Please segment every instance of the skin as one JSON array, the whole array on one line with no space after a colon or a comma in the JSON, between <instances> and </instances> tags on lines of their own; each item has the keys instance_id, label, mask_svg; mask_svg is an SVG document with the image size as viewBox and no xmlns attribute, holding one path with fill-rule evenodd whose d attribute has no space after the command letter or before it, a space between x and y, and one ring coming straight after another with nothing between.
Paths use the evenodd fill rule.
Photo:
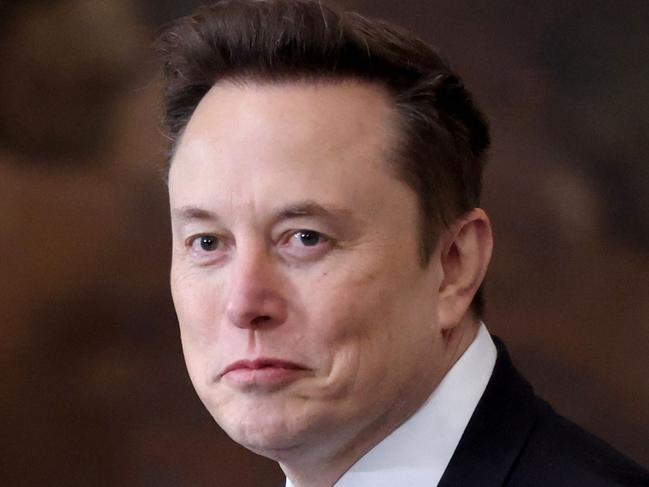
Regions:
<instances>
[{"instance_id":1,"label":"skin","mask_svg":"<svg viewBox=\"0 0 649 487\"><path fill-rule=\"evenodd\" d=\"M235 84L223 82L213 87L197 107L177 147L169 177L173 238L171 284L188 371L198 395L220 426L237 442L251 450L278 461L286 474L300 487L330 486L359 458L412 414L424 401L476 335L477 321L467 311L486 269L491 253L490 221L481 209L470 211L443 232L427 266L419 264L416 194L394 176L387 159L398 140L394 112L386 94L378 86L348 81L336 83ZM281 384L256 383L236 384L220 374L233 361L262 357L299 363L303 368Z\"/></svg>"}]
</instances>

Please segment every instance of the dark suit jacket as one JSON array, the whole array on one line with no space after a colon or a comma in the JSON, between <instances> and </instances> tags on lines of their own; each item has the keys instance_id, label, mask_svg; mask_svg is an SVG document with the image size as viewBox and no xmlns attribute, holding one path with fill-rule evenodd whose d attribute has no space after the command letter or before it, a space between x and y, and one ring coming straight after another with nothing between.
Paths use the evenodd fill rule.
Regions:
<instances>
[{"instance_id":1,"label":"dark suit jacket","mask_svg":"<svg viewBox=\"0 0 649 487\"><path fill-rule=\"evenodd\" d=\"M438 487L562 487L649 486L649 473L633 462L614 450L608 445L555 413L547 403L535 396L531 386L515 369L504 346L498 339L494 339L498 349L498 356L493 374L481 399L440 482Z\"/></svg>"},{"instance_id":2,"label":"dark suit jacket","mask_svg":"<svg viewBox=\"0 0 649 487\"><path fill-rule=\"evenodd\" d=\"M605 443L554 412L546 402L535 396L532 387L514 368L507 351L501 341L494 337L498 352L494 371L444 474L437 487L609 487L618 486L649 487L649 473Z\"/></svg>"}]
</instances>

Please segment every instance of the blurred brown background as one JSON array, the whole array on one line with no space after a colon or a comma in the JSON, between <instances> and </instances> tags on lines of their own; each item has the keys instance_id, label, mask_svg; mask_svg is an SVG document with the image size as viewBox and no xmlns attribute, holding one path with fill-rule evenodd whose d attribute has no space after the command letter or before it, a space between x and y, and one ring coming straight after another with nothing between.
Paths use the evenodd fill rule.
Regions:
<instances>
[{"instance_id":1,"label":"blurred brown background","mask_svg":"<svg viewBox=\"0 0 649 487\"><path fill-rule=\"evenodd\" d=\"M150 45L162 23L191 11L198 1L166 0L0 0L0 307L2 383L0 390L0 484L10 486L273 486L283 477L274 465L233 445L212 421L195 396L185 372L167 281L170 245L165 189L158 172L165 156L165 144L157 129L158 82ZM509 344L515 361L537 388L561 412L601 436L645 466L649 466L649 52L649 3L645 0L507 0L349 1L339 4L411 27L446 53L491 118L494 142L487 178L485 205L492 215L496 233L496 256L487 282L488 327Z\"/></svg>"}]
</instances>

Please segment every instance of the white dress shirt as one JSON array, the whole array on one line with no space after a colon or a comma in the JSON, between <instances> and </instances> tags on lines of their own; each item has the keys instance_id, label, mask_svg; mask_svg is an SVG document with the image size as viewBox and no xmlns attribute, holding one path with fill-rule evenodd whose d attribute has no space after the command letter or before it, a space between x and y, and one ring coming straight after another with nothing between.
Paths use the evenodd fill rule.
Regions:
<instances>
[{"instance_id":1,"label":"white dress shirt","mask_svg":"<svg viewBox=\"0 0 649 487\"><path fill-rule=\"evenodd\" d=\"M495 346L483 322L473 342L448 372L419 410L355 463L336 483L334 487L392 487L397 486L420 487L430 487L438 484L487 385L495 364L497 353ZM295 487L288 478L285 487Z\"/></svg>"}]
</instances>

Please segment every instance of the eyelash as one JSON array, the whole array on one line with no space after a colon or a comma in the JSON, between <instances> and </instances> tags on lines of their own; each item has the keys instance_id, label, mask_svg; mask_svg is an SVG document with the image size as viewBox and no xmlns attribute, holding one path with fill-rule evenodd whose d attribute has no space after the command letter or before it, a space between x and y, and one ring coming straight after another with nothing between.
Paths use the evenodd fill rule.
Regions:
<instances>
[{"instance_id":1,"label":"eyelash","mask_svg":"<svg viewBox=\"0 0 649 487\"><path fill-rule=\"evenodd\" d=\"M306 262L317 259L325 255L335 244L332 238L316 230L304 229L292 229L282 234L277 243L280 254L290 261L302 261ZM209 265L221 262L226 256L228 245L227 241L219 236L212 234L198 234L188 238L185 243L193 260L202 265ZM203 240L211 240L215 246L212 250L203 249L201 244ZM300 239L305 238L313 237L314 235L318 238L314 245L307 245ZM300 242L295 245L290 245L293 240Z\"/></svg>"},{"instance_id":2,"label":"eyelash","mask_svg":"<svg viewBox=\"0 0 649 487\"><path fill-rule=\"evenodd\" d=\"M198 242L202 242L203 239L208 240L212 240L216 245L216 251L222 244L222 240L218 237L214 235L208 234L203 234L197 235L191 237L187 239L186 243L187 247L198 252L200 249L194 249L195 244ZM204 249L201 251L210 252L212 251Z\"/></svg>"},{"instance_id":3,"label":"eyelash","mask_svg":"<svg viewBox=\"0 0 649 487\"><path fill-rule=\"evenodd\" d=\"M282 239L283 245L287 245L292 239L296 238L307 238L308 235L313 235L317 236L317 242L313 245L308 245L303 243L303 248L309 248L316 247L322 242L326 243L331 242L331 239L322 233L314 230L304 229L300 229L298 230L292 230L286 234L286 237Z\"/></svg>"}]
</instances>

